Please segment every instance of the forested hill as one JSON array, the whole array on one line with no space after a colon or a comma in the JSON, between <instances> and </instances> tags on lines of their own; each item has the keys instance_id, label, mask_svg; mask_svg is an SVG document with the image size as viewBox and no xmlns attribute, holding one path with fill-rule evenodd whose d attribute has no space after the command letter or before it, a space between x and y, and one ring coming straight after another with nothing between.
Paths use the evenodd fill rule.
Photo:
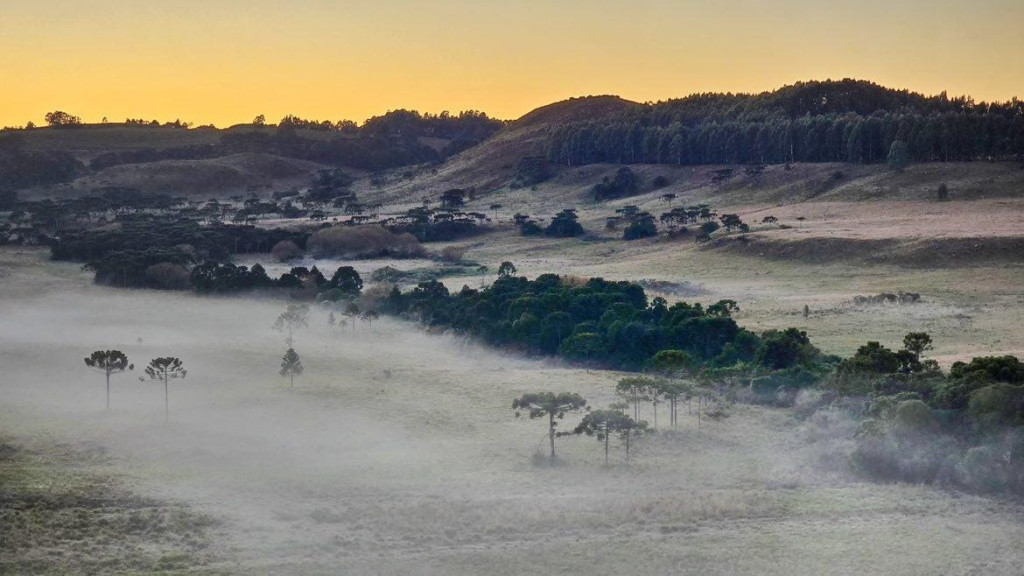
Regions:
<instances>
[{"instance_id":1,"label":"forested hill","mask_svg":"<svg viewBox=\"0 0 1024 576\"><path fill-rule=\"evenodd\" d=\"M559 123L546 138L543 146L550 161L565 165L600 163L713 164L811 162L881 162L887 159L894 143L905 159L921 162L1019 158L1024 156L1024 102L1015 99L1004 103L978 103L967 97L926 96L908 91L889 89L867 81L848 80L803 82L760 94L697 94L674 100L633 106L608 116Z\"/></svg>"}]
</instances>

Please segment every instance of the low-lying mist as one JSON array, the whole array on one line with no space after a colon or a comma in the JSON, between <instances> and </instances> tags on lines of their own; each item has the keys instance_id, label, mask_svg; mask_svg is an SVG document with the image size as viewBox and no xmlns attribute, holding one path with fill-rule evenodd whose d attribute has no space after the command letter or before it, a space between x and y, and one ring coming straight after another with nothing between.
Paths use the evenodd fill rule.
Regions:
<instances>
[{"instance_id":1,"label":"low-lying mist","mask_svg":"<svg viewBox=\"0 0 1024 576\"><path fill-rule=\"evenodd\" d=\"M559 438L560 466L535 466L533 455L545 451L545 423L514 416L510 401L526 391L577 391L596 409L612 403L618 373L584 370L503 355L457 337L425 333L412 324L388 319L340 327L328 325L326 312L313 306L308 328L296 331L294 345L305 368L292 387L278 372L287 344L271 327L288 302L274 299L202 298L184 294L99 288L72 267L39 262L34 274L10 273L0 279L0 430L18 439L46 438L72 446L105 451L117 471L141 494L187 503L224 521L219 570L249 574L519 574L523 573L886 574L965 573L984 565L988 574L1012 574L1021 565L1024 516L1016 505L915 486L860 483L829 463L826 452L839 444L815 435L789 411L738 405L727 419L698 423L681 408L679 431L654 435L639 444L629 466L613 441L611 465L605 467L601 445L592 438ZM112 377L110 410L105 409L105 378L87 369L82 359L99 349L121 349L134 364L134 371ZM169 382L169 422L165 423L162 385L138 380L147 361L160 356L179 356L188 370L187 378ZM569 415L559 428L569 430L579 417Z\"/></svg>"}]
</instances>

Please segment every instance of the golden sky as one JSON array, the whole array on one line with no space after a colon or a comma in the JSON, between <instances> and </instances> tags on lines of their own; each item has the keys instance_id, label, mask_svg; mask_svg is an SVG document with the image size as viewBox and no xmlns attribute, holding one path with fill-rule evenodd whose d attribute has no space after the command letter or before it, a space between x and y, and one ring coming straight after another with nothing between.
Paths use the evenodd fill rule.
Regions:
<instances>
[{"instance_id":1,"label":"golden sky","mask_svg":"<svg viewBox=\"0 0 1024 576\"><path fill-rule=\"evenodd\" d=\"M1006 100L1024 93L1024 0L519 0L359 0L0 0L0 125L40 124L45 113L56 108L81 116L86 122L140 117L227 125L248 121L261 112L273 123L287 113L315 119L364 119L399 107L429 111L476 109L501 118L515 118L540 105L582 94L616 94L638 101L665 99L703 91L762 91L800 80L852 77L927 93L969 94L980 100Z\"/></svg>"}]
</instances>

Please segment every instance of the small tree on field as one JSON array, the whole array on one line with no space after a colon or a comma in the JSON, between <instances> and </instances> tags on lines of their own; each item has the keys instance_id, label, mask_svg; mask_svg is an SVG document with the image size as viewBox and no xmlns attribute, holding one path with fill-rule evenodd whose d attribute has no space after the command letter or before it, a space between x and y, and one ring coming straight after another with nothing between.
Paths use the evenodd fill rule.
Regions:
<instances>
[{"instance_id":1,"label":"small tree on field","mask_svg":"<svg viewBox=\"0 0 1024 576\"><path fill-rule=\"evenodd\" d=\"M294 388L294 377L297 375L301 375L304 369L299 356L293 348L289 348L284 355L282 361L280 373L282 377L286 376L290 378L290 386Z\"/></svg>"},{"instance_id":2,"label":"small tree on field","mask_svg":"<svg viewBox=\"0 0 1024 576\"><path fill-rule=\"evenodd\" d=\"M152 359L149 364L145 369L145 375L149 380L163 383L165 390L165 421L169 421L169 380L176 379L183 379L187 374L180 359L175 357L161 357ZM146 378L140 378L143 382Z\"/></svg>"},{"instance_id":3,"label":"small tree on field","mask_svg":"<svg viewBox=\"0 0 1024 576\"><path fill-rule=\"evenodd\" d=\"M109 409L110 405L110 379L111 375L123 373L127 370L133 370L134 364L129 364L127 356L123 352L116 350L99 350L94 352L88 357L83 359L88 368L105 375L106 381L106 408Z\"/></svg>"},{"instance_id":4,"label":"small tree on field","mask_svg":"<svg viewBox=\"0 0 1024 576\"><path fill-rule=\"evenodd\" d=\"M949 195L948 186L944 183L939 185L937 192L937 197L938 201L943 202L948 201Z\"/></svg>"},{"instance_id":5,"label":"small tree on field","mask_svg":"<svg viewBox=\"0 0 1024 576\"><path fill-rule=\"evenodd\" d=\"M285 334L285 342L290 348L293 344L294 340L294 333L297 329L309 326L308 325L309 306L304 304L299 305L289 305L285 312L281 313L275 322L272 328L277 331Z\"/></svg>"},{"instance_id":6,"label":"small tree on field","mask_svg":"<svg viewBox=\"0 0 1024 576\"><path fill-rule=\"evenodd\" d=\"M516 417L520 417L521 411L526 411L531 419L548 416L548 431L550 446L550 458L553 463L555 456L555 446L554 442L557 424L556 419L560 420L568 413L578 413L586 407L586 400L576 393L566 393L541 392L539 393L527 393L513 401L512 407L516 412Z\"/></svg>"}]
</instances>

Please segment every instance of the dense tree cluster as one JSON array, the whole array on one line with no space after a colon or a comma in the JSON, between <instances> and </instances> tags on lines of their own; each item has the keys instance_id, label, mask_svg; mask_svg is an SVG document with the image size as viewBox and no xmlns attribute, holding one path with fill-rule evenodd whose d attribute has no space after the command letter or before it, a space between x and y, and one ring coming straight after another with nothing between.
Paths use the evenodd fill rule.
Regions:
<instances>
[{"instance_id":1,"label":"dense tree cluster","mask_svg":"<svg viewBox=\"0 0 1024 576\"><path fill-rule=\"evenodd\" d=\"M546 143L548 159L563 165L580 165L594 163L725 164L808 162L846 162L873 163L886 161L896 142L899 155L909 161L959 161L989 158L1010 158L1024 155L1024 102L977 103L968 98L926 97L913 93L884 88L868 82L846 80L800 83L763 94L699 94L676 100L646 105L615 118L567 123L556 128Z\"/></svg>"},{"instance_id":2,"label":"dense tree cluster","mask_svg":"<svg viewBox=\"0 0 1024 576\"><path fill-rule=\"evenodd\" d=\"M174 217L140 213L118 216L116 227L68 232L53 240L51 247L51 257L55 260L86 262L89 268L95 271L97 283L134 287L142 287L148 285L146 269L161 262L184 264L206 261L227 261L233 253L268 253L277 242L288 240L301 247L305 245L307 233L290 230L221 224L204 226L195 221Z\"/></svg>"},{"instance_id":3,"label":"dense tree cluster","mask_svg":"<svg viewBox=\"0 0 1024 576\"><path fill-rule=\"evenodd\" d=\"M54 184L72 180L84 170L84 166L70 154L62 151L26 151L24 139L20 134L0 135L0 187L14 190L33 186Z\"/></svg>"},{"instance_id":4,"label":"dense tree cluster","mask_svg":"<svg viewBox=\"0 0 1024 576\"><path fill-rule=\"evenodd\" d=\"M760 358L770 369L812 368L821 358L815 349L787 355L773 348L766 352L761 350L766 344L761 337L738 326L731 316L736 304L725 300L707 307L679 302L669 306L664 299L656 298L649 302L641 286L627 282L611 282L596 278L578 285L552 274L545 274L532 281L514 276L512 272L499 277L490 287L480 290L465 289L452 295L439 281L425 282L406 293L394 291L381 305L389 313L415 312L426 324L448 327L477 336L492 344L543 354L556 355L601 366L636 369L649 365L656 354L664 350L683 350L699 366L730 366Z\"/></svg>"}]
</instances>

